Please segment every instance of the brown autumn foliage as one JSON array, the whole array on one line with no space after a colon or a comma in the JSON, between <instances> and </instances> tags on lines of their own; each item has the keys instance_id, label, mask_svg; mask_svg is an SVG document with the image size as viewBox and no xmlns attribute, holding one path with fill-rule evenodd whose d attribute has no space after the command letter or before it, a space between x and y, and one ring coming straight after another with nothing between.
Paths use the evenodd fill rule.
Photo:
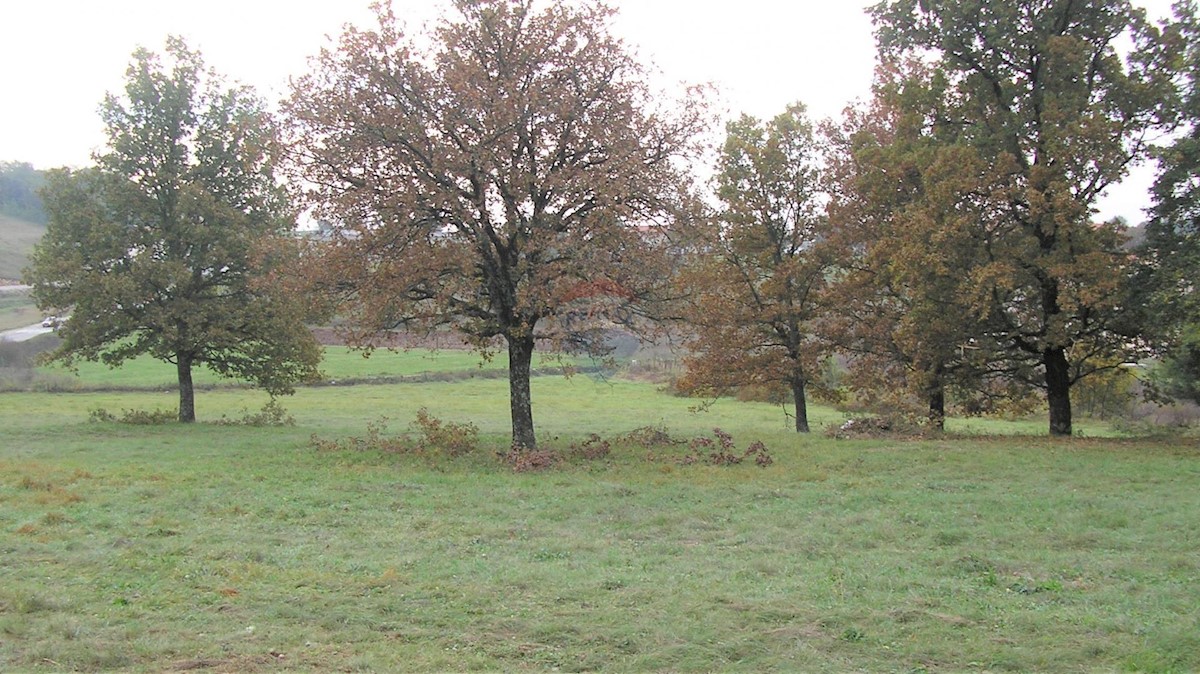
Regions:
<instances>
[{"instance_id":1,"label":"brown autumn foliage","mask_svg":"<svg viewBox=\"0 0 1200 674\"><path fill-rule=\"evenodd\" d=\"M816 245L825 221L817 167L818 156L812 129L801 104L794 104L765 124L746 115L731 123L717 164L716 191L722 207L681 279L691 294L684 313L693 333L687 344L692 354L684 360L687 370L676 386L683 391L719 394L741 386L764 387L792 396L796 432L808 432L807 395L825 351L813 336L812 322L819 316L828 262Z\"/></svg>"},{"instance_id":2,"label":"brown autumn foliage","mask_svg":"<svg viewBox=\"0 0 1200 674\"><path fill-rule=\"evenodd\" d=\"M336 224L334 240L321 246L309 269L313 290L336 297L352 343L369 346L395 328L423 331L450 328L484 351L499 338L508 346L513 445L531 450L536 445L529 388L529 367L536 339L572 350L595 352L604 349L604 329L616 323L633 323L668 291L673 262L673 229L690 198L682 161L695 151L693 139L703 123L702 99L695 95L678 104L648 89L644 69L607 30L612 10L600 2L534 4L531 0L458 0L455 13L425 37L405 34L387 4L377 8L378 25L370 30L347 28L336 48L323 51L286 104L299 168L318 216Z\"/></svg>"},{"instance_id":3,"label":"brown autumn foliage","mask_svg":"<svg viewBox=\"0 0 1200 674\"><path fill-rule=\"evenodd\" d=\"M910 401L921 401L933 426L942 428L949 391L957 392L960 398L979 398L990 389L982 380L1002 368L981 318L971 304L971 274L987 258L974 232L986 216L980 209L959 204L960 195L980 192L984 170L972 149L956 142L955 130L935 127L927 110L939 78L921 63L883 64L877 69L874 96L868 105L848 109L840 125L825 128L830 150L827 165L831 226L826 244L837 251L838 269L829 292L829 310L820 325L822 335L848 357L846 384L862 403L906 410Z\"/></svg>"},{"instance_id":4,"label":"brown autumn foliage","mask_svg":"<svg viewBox=\"0 0 1200 674\"><path fill-rule=\"evenodd\" d=\"M1106 188L1123 178L1130 163L1148 155L1151 135L1170 127L1176 108L1178 31L1154 28L1127 0L1083 0L1075 2L1032 0L997 0L987 3L933 3L922 0L886 0L871 8L881 55L886 60L920 59L938 74L909 111L927 117L931 132L949 134L946 151L959 152L964 170L947 173L958 178L975 175L957 189L935 197L938 213L970 215L962 230L983 254L967 271L969 314L985 321L984 339L1001 347L1009 376L1042 388L1047 395L1050 434L1069 435L1072 431L1070 388L1084 377L1144 355L1127 320L1129 260L1117 225L1092 222L1096 201Z\"/></svg>"}]
</instances>

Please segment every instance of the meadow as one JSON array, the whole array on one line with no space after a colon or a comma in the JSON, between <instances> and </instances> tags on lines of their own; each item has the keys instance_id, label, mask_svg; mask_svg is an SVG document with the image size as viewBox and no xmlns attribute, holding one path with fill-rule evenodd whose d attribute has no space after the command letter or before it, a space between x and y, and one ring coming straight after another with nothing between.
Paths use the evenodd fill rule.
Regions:
<instances>
[{"instance_id":1,"label":"meadow","mask_svg":"<svg viewBox=\"0 0 1200 674\"><path fill-rule=\"evenodd\" d=\"M94 419L97 411L172 409L175 399L154 363L140 361L115 372L82 369L73 385L56 392L0 392L0 671L258 672L407 671L1191 672L1200 665L1200 450L1194 438L1123 438L1100 424L1084 424L1082 438L1043 438L1041 421L953 420L945 437L840 440L793 434L779 406L722 400L708 408L618 375L539 376L534 382L534 412L542 445L560 458L545 470L518 472L502 459L508 430L506 381L486 373L500 366L457 352L360 355L334 349L324 368L331 380L380 382L306 387L283 400L293 426L220 425L255 413L267 396L242 387L216 387L197 393L198 424L135 425ZM422 407L444 421L477 426L478 449L453 456L435 446L420 447L412 421ZM714 437L713 427L731 434L737 452L761 440L771 464L712 465L686 441ZM812 419L819 428L842 422L843 413L818 406Z\"/></svg>"},{"instance_id":2,"label":"meadow","mask_svg":"<svg viewBox=\"0 0 1200 674\"><path fill-rule=\"evenodd\" d=\"M20 328L39 323L43 317L31 300L28 291L23 292L0 292L0 331Z\"/></svg>"}]
</instances>

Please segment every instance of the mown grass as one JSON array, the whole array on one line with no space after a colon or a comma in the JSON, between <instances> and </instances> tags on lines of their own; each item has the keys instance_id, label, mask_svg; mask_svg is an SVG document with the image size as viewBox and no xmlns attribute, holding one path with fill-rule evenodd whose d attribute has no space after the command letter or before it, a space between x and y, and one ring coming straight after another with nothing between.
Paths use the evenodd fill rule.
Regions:
<instances>
[{"instance_id":1,"label":"mown grass","mask_svg":"<svg viewBox=\"0 0 1200 674\"><path fill-rule=\"evenodd\" d=\"M475 352L456 349L441 350L413 349L406 351L377 350L368 356L362 351L339 346L327 346L321 365L322 380L327 383L341 384L404 379L451 379L471 376L492 377L501 375L507 370L507 354L501 353L485 359ZM174 365L144 355L114 368L95 362L78 362L71 369L57 363L38 367L41 374L54 384L53 388L89 390L106 389L170 388L176 386L176 374ZM596 366L589 358L535 357L534 367L552 370L556 368ZM194 371L194 381L197 386L208 387L237 385L246 383L220 377L203 366Z\"/></svg>"},{"instance_id":2,"label":"mown grass","mask_svg":"<svg viewBox=\"0 0 1200 674\"><path fill-rule=\"evenodd\" d=\"M487 380L304 389L285 402L297 425L277 428L88 423L88 410L172 407L171 393L0 393L0 671L880 671L1119 671L1184 672L1200 670L1200 449L1191 441L950 436L932 440L835 440L795 436L777 406L720 401L704 414L646 384L579 376L535 379L535 415L544 445L565 451L593 431L614 440L612 454L597 460L570 459L546 472L516 474L496 458L507 434L506 381ZM483 446L467 456L317 450L309 439L359 435L383 415L400 432L422 406L444 419L478 425ZM731 432L740 448L762 439L775 461L769 467L686 465L683 446L646 448L614 438L646 424L664 427L677 439L707 434L714 425ZM223 389L199 395L201 418L233 417L262 405L266 396L244 389ZM840 422L839 413L818 407L818 425Z\"/></svg>"},{"instance_id":3,"label":"mown grass","mask_svg":"<svg viewBox=\"0 0 1200 674\"><path fill-rule=\"evenodd\" d=\"M25 327L39 322L42 316L29 296L28 291L0 293L0 331Z\"/></svg>"}]
</instances>

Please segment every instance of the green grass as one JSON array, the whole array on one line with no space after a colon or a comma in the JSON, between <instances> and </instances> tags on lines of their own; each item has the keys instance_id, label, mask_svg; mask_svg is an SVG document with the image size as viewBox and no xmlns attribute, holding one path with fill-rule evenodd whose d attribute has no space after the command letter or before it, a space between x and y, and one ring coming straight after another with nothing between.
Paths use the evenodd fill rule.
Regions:
<instances>
[{"instance_id":1,"label":"green grass","mask_svg":"<svg viewBox=\"0 0 1200 674\"><path fill-rule=\"evenodd\" d=\"M0 293L0 331L24 327L41 322L42 315L32 301L27 291L19 293Z\"/></svg>"},{"instance_id":2,"label":"green grass","mask_svg":"<svg viewBox=\"0 0 1200 674\"><path fill-rule=\"evenodd\" d=\"M414 349L407 351L376 350L367 358L362 351L336 346L325 347L325 354L321 367L324 380L340 383L378 380L454 378L470 377L474 373L482 377L497 376L507 370L507 354L498 354L486 361L478 353L462 350L440 350ZM57 388L89 390L110 389L168 388L176 386L176 374L174 365L144 355L114 368L95 362L79 362L72 370L58 364L42 366L39 370L57 384ZM238 384L239 382L223 378L203 367L197 367L194 372L194 384L207 387ZM534 367L547 369L561 368L562 364L553 357L535 358ZM593 365L587 358L570 358L565 363L579 367Z\"/></svg>"},{"instance_id":3,"label":"green grass","mask_svg":"<svg viewBox=\"0 0 1200 674\"><path fill-rule=\"evenodd\" d=\"M0 214L0 278L16 280L20 278L22 270L29 262L29 257L34 247L46 230L45 226L8 215Z\"/></svg>"},{"instance_id":4,"label":"green grass","mask_svg":"<svg viewBox=\"0 0 1200 674\"><path fill-rule=\"evenodd\" d=\"M940 440L839 441L791 434L778 406L720 401L704 414L688 411L695 402L660 394L653 385L578 377L540 377L534 381L535 416L543 445L565 450L592 431L612 438L642 425L661 425L679 439L705 435L716 425L732 433L739 448L762 439L776 461L769 467L684 464L685 447L647 448L620 443L602 460L573 459L544 473L515 474L495 458L508 433L506 381L493 379L304 389L285 401L296 427L146 426L87 422L89 409L172 408L173 393L157 392L0 393L0 671L567 671L1186 672L1200 670L1200 556L1200 450L1193 444L1127 439L948 436ZM483 447L466 457L316 450L308 439L356 436L382 416L400 433L423 405L445 420L477 424ZM256 391L226 388L198 395L200 418L235 417L267 401ZM840 422L840 413L817 407L817 425Z\"/></svg>"}]
</instances>

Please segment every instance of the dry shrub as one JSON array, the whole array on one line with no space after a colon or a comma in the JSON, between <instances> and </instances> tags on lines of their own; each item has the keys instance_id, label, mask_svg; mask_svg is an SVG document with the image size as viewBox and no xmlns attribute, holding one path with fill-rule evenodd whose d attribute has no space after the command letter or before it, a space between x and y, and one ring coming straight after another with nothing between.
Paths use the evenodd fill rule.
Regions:
<instances>
[{"instance_id":1,"label":"dry shrub","mask_svg":"<svg viewBox=\"0 0 1200 674\"><path fill-rule=\"evenodd\" d=\"M715 466L730 466L737 465L750 458L760 467L767 467L775 462L762 441L756 441L750 444L744 452L738 452L732 435L719 428L713 428L713 438L701 436L695 438L689 442L690 452L681 459L682 464L689 465L698 463Z\"/></svg>"},{"instance_id":2,"label":"dry shrub","mask_svg":"<svg viewBox=\"0 0 1200 674\"><path fill-rule=\"evenodd\" d=\"M555 467L563 460L557 451L546 449L532 449L515 446L501 456L502 461L511 467L513 471L519 473L544 471Z\"/></svg>"},{"instance_id":3,"label":"dry shrub","mask_svg":"<svg viewBox=\"0 0 1200 674\"><path fill-rule=\"evenodd\" d=\"M478 428L472 424L460 424L444 421L433 416L423 407L410 425L410 429L419 432L420 436L415 442L406 436L387 436L387 419L382 417L377 421L368 423L365 436L353 436L340 440L325 439L315 435L310 437L310 446L320 451L377 451L391 453L409 453L424 454L434 452L453 457L461 456L476 449L478 440Z\"/></svg>"},{"instance_id":4,"label":"dry shrub","mask_svg":"<svg viewBox=\"0 0 1200 674\"><path fill-rule=\"evenodd\" d=\"M1127 416L1112 421L1114 428L1131 434L1153 435L1161 433L1178 433L1200 428L1200 406L1194 403L1181 401L1168 404L1149 402L1143 402L1133 407Z\"/></svg>"},{"instance_id":5,"label":"dry shrub","mask_svg":"<svg viewBox=\"0 0 1200 674\"><path fill-rule=\"evenodd\" d=\"M660 426L646 426L635 429L617 439L618 442L637 446L648 449L658 447L664 447L684 444L685 441L673 438L665 428Z\"/></svg>"},{"instance_id":6,"label":"dry shrub","mask_svg":"<svg viewBox=\"0 0 1200 674\"><path fill-rule=\"evenodd\" d=\"M273 398L264 405L259 412L253 413L243 410L243 415L237 419L230 419L223 416L215 424L229 426L275 427L294 426L296 421L277 400Z\"/></svg>"},{"instance_id":7,"label":"dry shrub","mask_svg":"<svg viewBox=\"0 0 1200 674\"><path fill-rule=\"evenodd\" d=\"M310 445L319 451L340 452L350 451L357 452L373 451L388 452L403 452L410 451L410 445L401 438L386 436L387 420L384 416L378 420L367 424L366 434L362 436L351 436L340 440L322 438L314 434L310 438Z\"/></svg>"},{"instance_id":8,"label":"dry shrub","mask_svg":"<svg viewBox=\"0 0 1200 674\"><path fill-rule=\"evenodd\" d=\"M426 408L421 408L417 413L415 421L409 427L420 432L422 437L418 442L419 449L424 450L434 449L445 453L450 456L460 456L476 450L478 442L478 428L472 423L460 424L444 421L430 414Z\"/></svg>"},{"instance_id":9,"label":"dry shrub","mask_svg":"<svg viewBox=\"0 0 1200 674\"><path fill-rule=\"evenodd\" d=\"M922 419L908 415L897 414L893 415L866 417L855 417L848 419L838 427L830 427L826 432L826 436L837 439L903 437L918 437L929 433L930 429L926 419Z\"/></svg>"},{"instance_id":10,"label":"dry shrub","mask_svg":"<svg viewBox=\"0 0 1200 674\"><path fill-rule=\"evenodd\" d=\"M607 457L611 451L611 444L596 433L591 433L583 443L571 446L572 452L586 460L597 460Z\"/></svg>"}]
</instances>

